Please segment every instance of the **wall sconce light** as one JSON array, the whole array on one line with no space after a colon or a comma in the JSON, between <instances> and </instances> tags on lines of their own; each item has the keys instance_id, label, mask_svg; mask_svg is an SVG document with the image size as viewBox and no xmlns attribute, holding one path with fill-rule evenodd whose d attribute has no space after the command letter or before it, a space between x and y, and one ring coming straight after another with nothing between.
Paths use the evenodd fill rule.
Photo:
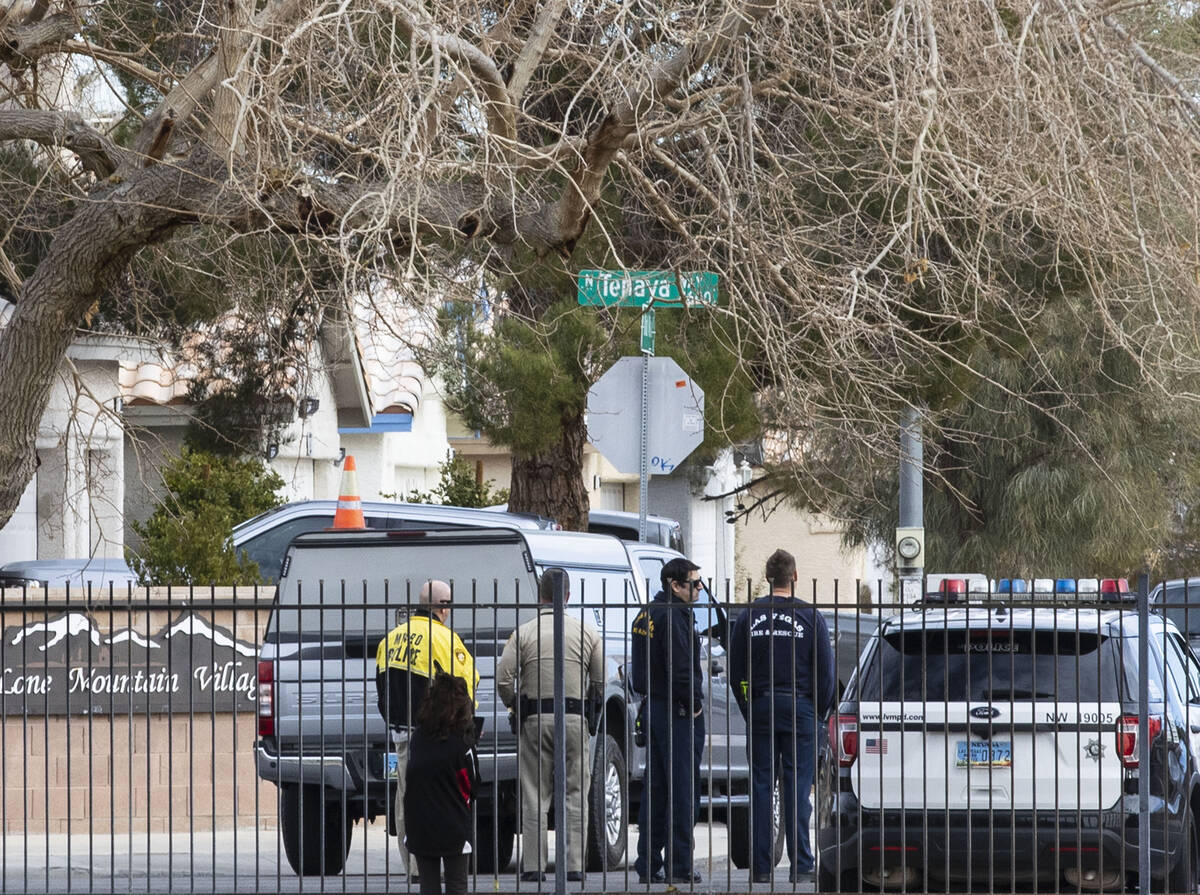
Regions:
<instances>
[{"instance_id":1,"label":"wall sconce light","mask_svg":"<svg viewBox=\"0 0 1200 895\"><path fill-rule=\"evenodd\" d=\"M271 460L275 459L279 452L279 447L278 443L269 443L265 453L266 459Z\"/></svg>"},{"instance_id":2,"label":"wall sconce light","mask_svg":"<svg viewBox=\"0 0 1200 895\"><path fill-rule=\"evenodd\" d=\"M317 398L306 396L299 403L298 411L300 418L306 418L314 414L319 409L319 401Z\"/></svg>"},{"instance_id":3,"label":"wall sconce light","mask_svg":"<svg viewBox=\"0 0 1200 895\"><path fill-rule=\"evenodd\" d=\"M123 410L123 399L119 396L117 396L112 399L113 408L114 412L120 414Z\"/></svg>"}]
</instances>

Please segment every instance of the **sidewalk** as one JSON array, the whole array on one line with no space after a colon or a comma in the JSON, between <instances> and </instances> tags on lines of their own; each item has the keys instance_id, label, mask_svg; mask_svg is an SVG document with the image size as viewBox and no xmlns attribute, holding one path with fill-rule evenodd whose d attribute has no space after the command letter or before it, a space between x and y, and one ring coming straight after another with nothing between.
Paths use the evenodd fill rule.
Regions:
<instances>
[{"instance_id":1,"label":"sidewalk","mask_svg":"<svg viewBox=\"0 0 1200 895\"><path fill-rule=\"evenodd\" d=\"M387 837L382 823L368 825L357 824L346 871L338 876L299 878L285 860L277 832L244 828L232 831L179 834L98 836L90 840L87 835L7 836L0 840L0 893L40 894L72 892L194 893L418 892L402 872L394 840ZM730 867L727 855L727 832L723 823L697 825L695 866L705 878L694 890L700 892L750 892L749 872ZM666 885L639 885L631 860L624 867L588 874L585 883L567 886L570 892L665 892ZM520 882L515 862L503 874L472 877L473 892L554 892L553 874L542 885ZM787 864L778 868L773 885L754 885L754 893L813 891L811 883L793 887L787 880ZM630 827L629 853L636 849L636 827Z\"/></svg>"}]
</instances>

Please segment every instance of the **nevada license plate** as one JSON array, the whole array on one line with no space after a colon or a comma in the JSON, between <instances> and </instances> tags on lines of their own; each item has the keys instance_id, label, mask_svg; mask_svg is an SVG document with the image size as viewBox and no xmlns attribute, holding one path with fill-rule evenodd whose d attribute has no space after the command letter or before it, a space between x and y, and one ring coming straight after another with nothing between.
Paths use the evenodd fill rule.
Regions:
<instances>
[{"instance_id":1,"label":"nevada license plate","mask_svg":"<svg viewBox=\"0 0 1200 895\"><path fill-rule=\"evenodd\" d=\"M1011 741L992 741L988 742L972 741L957 741L956 763L957 767L1010 767L1012 763Z\"/></svg>"}]
</instances>

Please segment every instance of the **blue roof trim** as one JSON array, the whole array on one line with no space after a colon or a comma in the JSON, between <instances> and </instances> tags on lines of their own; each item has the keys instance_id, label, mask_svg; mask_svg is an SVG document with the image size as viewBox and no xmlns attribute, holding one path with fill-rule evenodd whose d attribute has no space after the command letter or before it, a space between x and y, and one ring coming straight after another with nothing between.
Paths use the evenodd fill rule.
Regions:
<instances>
[{"instance_id":1,"label":"blue roof trim","mask_svg":"<svg viewBox=\"0 0 1200 895\"><path fill-rule=\"evenodd\" d=\"M396 432L407 433L412 431L413 414L409 413L381 413L374 416L371 421L369 427L347 427L338 429L339 434L363 434L387 432Z\"/></svg>"}]
</instances>

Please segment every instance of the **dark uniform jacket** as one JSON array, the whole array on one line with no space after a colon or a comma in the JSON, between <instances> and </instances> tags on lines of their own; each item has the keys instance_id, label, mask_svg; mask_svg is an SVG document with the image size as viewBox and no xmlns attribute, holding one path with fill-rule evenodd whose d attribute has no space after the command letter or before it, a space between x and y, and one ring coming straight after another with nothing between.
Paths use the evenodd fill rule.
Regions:
<instances>
[{"instance_id":1,"label":"dark uniform jacket","mask_svg":"<svg viewBox=\"0 0 1200 895\"><path fill-rule=\"evenodd\" d=\"M833 708L836 679L833 652L825 619L815 607L801 600L783 596L767 596L755 600L735 621L730 646L730 676L740 709L746 714L750 700L759 695L795 693L798 697L811 699L818 718L824 718Z\"/></svg>"},{"instance_id":2,"label":"dark uniform jacket","mask_svg":"<svg viewBox=\"0 0 1200 895\"><path fill-rule=\"evenodd\" d=\"M650 604L643 608L633 622L631 633L630 682L634 690L651 698L667 700L679 711L693 714L703 707L703 684L700 659L701 645L690 604L660 590Z\"/></svg>"},{"instance_id":3,"label":"dark uniform jacket","mask_svg":"<svg viewBox=\"0 0 1200 895\"><path fill-rule=\"evenodd\" d=\"M404 799L406 846L413 855L426 857L463 854L465 843L472 839L472 806L479 783L474 747L461 737L452 735L444 739L435 739L417 727L410 740Z\"/></svg>"}]
</instances>

